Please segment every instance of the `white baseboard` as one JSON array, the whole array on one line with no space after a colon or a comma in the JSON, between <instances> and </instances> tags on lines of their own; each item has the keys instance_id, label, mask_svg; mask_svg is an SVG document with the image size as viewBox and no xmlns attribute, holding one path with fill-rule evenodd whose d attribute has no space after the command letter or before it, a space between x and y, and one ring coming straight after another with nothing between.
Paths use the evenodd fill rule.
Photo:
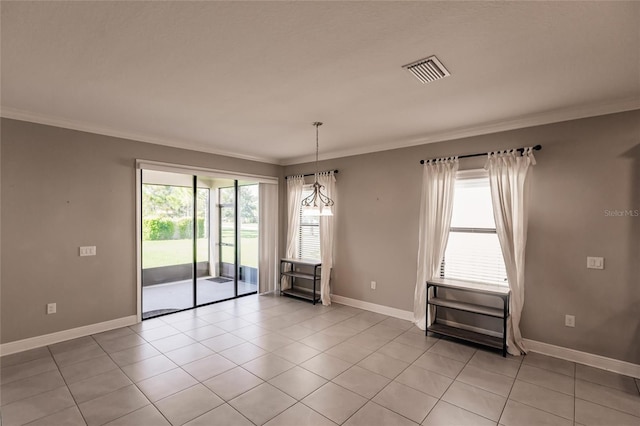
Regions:
<instances>
[{"instance_id":1,"label":"white baseboard","mask_svg":"<svg viewBox=\"0 0 640 426\"><path fill-rule=\"evenodd\" d=\"M640 365L605 357L576 350L527 339L524 339L524 343L530 351L594 367L601 369L636 378L640 378Z\"/></svg>"},{"instance_id":2,"label":"white baseboard","mask_svg":"<svg viewBox=\"0 0 640 426\"><path fill-rule=\"evenodd\" d=\"M20 340L6 343L0 345L0 355L2 356L50 345L64 341L102 332L135 324L137 323L137 315L131 315L131 316L119 318L103 322L61 331L53 333Z\"/></svg>"},{"instance_id":3,"label":"white baseboard","mask_svg":"<svg viewBox=\"0 0 640 426\"><path fill-rule=\"evenodd\" d=\"M605 357L576 350L527 339L524 339L525 345L530 351L594 367L632 377L640 378L640 365ZM385 306L336 295L331 295L331 300L334 302L357 308L366 310L413 322L413 312ZM500 333L467 325L439 319L440 322L472 331L478 331L499 337Z\"/></svg>"},{"instance_id":4,"label":"white baseboard","mask_svg":"<svg viewBox=\"0 0 640 426\"><path fill-rule=\"evenodd\" d=\"M407 311L382 305L372 303L332 294L331 297L331 301L341 304L385 315L413 322L414 318L414 313L411 311Z\"/></svg>"}]
</instances>

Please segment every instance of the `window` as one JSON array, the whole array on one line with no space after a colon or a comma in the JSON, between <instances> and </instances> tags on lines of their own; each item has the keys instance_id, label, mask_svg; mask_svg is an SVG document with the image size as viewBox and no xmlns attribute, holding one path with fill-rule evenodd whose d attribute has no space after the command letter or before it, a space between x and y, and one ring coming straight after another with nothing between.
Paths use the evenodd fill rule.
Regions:
<instances>
[{"instance_id":1,"label":"window","mask_svg":"<svg viewBox=\"0 0 640 426\"><path fill-rule=\"evenodd\" d=\"M299 257L303 259L320 260L320 246L319 223L319 216L306 216L302 214L302 208L300 210L299 250ZM302 195L303 200L313 192L311 185L305 185Z\"/></svg>"},{"instance_id":2,"label":"window","mask_svg":"<svg viewBox=\"0 0 640 426\"><path fill-rule=\"evenodd\" d=\"M458 172L456 183L450 232L447 246L441 268L441 277L502 285L508 285L506 271L499 241L496 232L490 193L489 180L484 170L475 170Z\"/></svg>"}]
</instances>

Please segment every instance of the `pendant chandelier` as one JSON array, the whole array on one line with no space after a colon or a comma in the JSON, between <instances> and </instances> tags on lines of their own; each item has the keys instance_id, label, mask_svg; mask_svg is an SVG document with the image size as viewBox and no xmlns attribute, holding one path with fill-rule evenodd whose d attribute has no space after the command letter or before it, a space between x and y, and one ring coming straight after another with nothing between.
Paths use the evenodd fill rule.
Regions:
<instances>
[{"instance_id":1,"label":"pendant chandelier","mask_svg":"<svg viewBox=\"0 0 640 426\"><path fill-rule=\"evenodd\" d=\"M334 201L321 191L325 186L318 183L318 154L319 150L318 133L318 128L324 123L320 122L314 122L313 124L316 128L316 167L315 180L313 186L313 192L307 197L302 200L302 214L306 216L333 216L332 208Z\"/></svg>"}]
</instances>

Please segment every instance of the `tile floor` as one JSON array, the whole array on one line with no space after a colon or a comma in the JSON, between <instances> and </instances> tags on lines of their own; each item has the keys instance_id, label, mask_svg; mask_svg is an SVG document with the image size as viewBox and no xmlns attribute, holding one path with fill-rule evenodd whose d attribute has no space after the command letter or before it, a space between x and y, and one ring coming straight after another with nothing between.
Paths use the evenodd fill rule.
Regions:
<instances>
[{"instance_id":1,"label":"tile floor","mask_svg":"<svg viewBox=\"0 0 640 426\"><path fill-rule=\"evenodd\" d=\"M147 321L132 326L3 357L1 380L2 425L129 425L133 426L190 425L368 425L640 425L640 380L533 353L521 358L502 358L499 354L433 337L427 337L409 322L336 304L327 307L276 296L251 296Z\"/></svg>"}]
</instances>

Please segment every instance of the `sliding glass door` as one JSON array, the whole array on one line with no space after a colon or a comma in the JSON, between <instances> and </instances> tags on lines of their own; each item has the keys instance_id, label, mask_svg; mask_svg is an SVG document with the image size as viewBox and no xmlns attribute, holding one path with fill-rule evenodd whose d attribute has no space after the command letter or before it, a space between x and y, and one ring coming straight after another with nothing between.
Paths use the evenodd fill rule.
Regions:
<instances>
[{"instance_id":1,"label":"sliding glass door","mask_svg":"<svg viewBox=\"0 0 640 426\"><path fill-rule=\"evenodd\" d=\"M257 184L229 179L198 176L142 169L141 195L142 319L149 318L257 292L257 235L258 231L257 214L258 199ZM246 256L241 255L241 251L246 251Z\"/></svg>"}]
</instances>

